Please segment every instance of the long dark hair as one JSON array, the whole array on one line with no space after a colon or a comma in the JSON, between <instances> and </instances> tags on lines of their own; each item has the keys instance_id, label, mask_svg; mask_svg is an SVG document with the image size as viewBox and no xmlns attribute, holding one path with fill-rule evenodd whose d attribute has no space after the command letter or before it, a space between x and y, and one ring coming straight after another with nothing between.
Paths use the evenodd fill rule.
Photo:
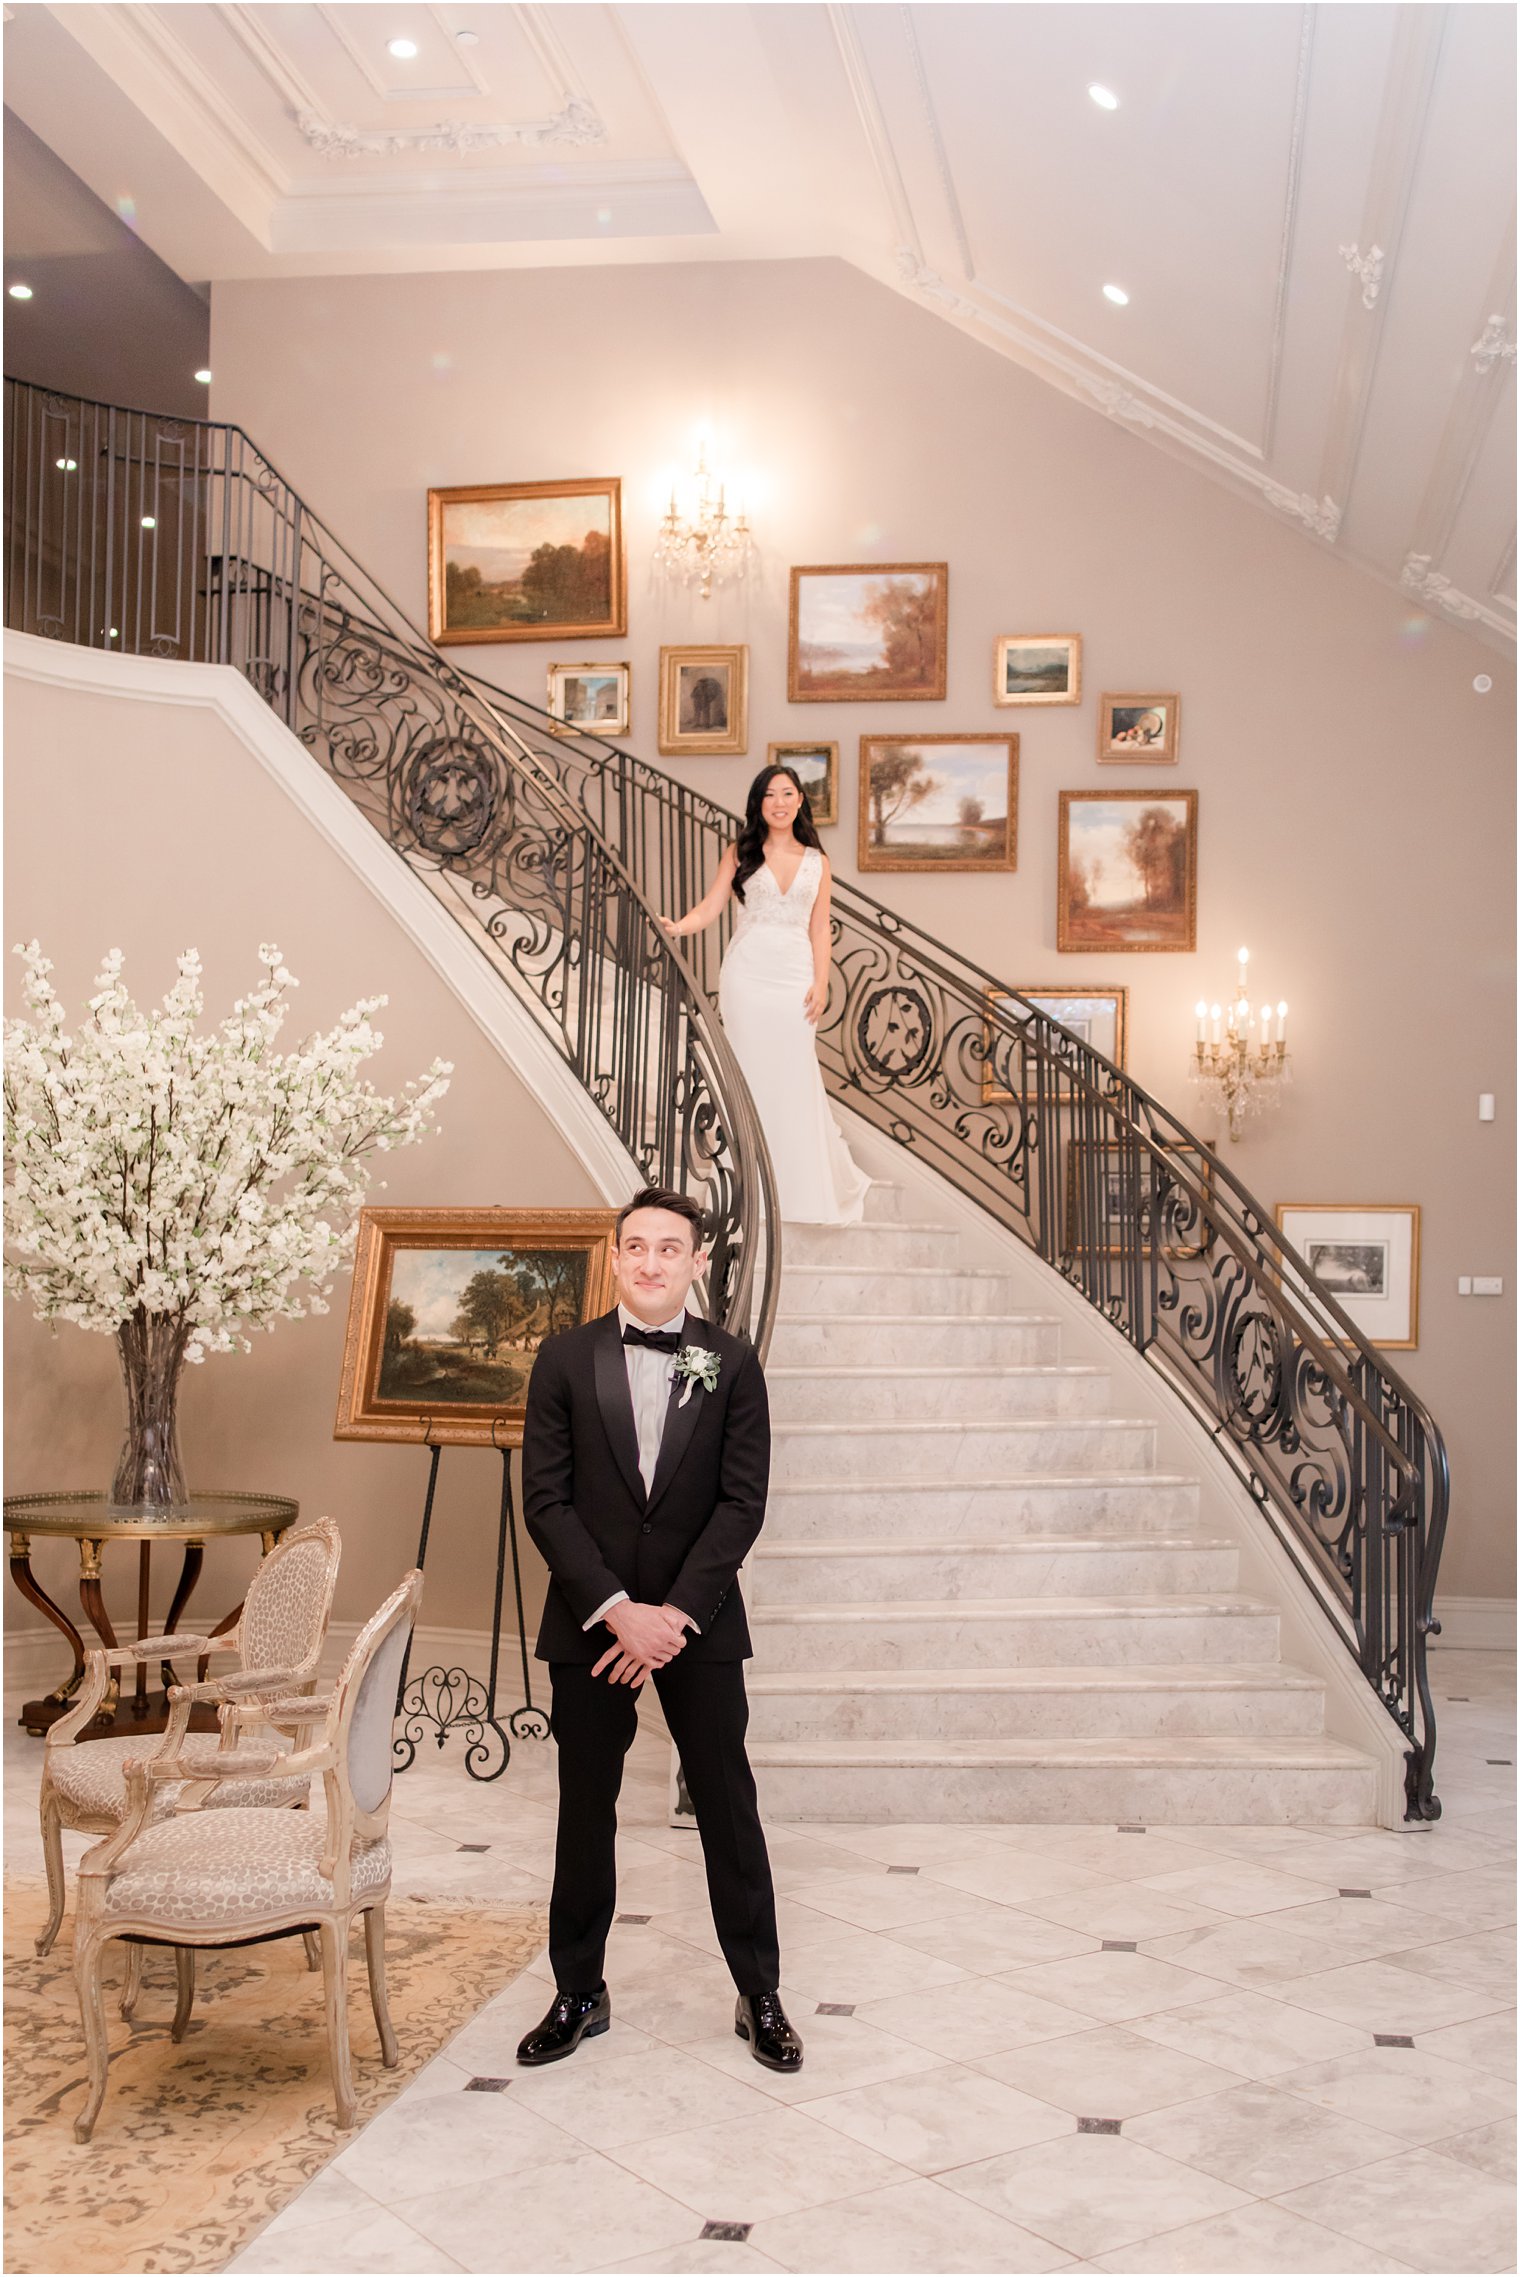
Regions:
<instances>
[{"instance_id":1,"label":"long dark hair","mask_svg":"<svg viewBox=\"0 0 1520 2277\"><path fill-rule=\"evenodd\" d=\"M763 802L775 776L784 775L798 791L801 803L793 819L793 836L805 847L822 848L805 788L795 770L785 764L766 766L753 780L747 798L745 816L736 843L737 864L733 884L734 896L743 903L745 882L763 866L768 827L763 814Z\"/></svg>"}]
</instances>

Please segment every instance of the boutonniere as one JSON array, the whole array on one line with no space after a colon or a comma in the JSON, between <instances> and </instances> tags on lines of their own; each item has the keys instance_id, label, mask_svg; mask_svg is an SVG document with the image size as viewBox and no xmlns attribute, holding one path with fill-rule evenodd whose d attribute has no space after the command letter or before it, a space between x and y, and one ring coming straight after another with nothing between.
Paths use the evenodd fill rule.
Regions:
<instances>
[{"instance_id":1,"label":"boutonniere","mask_svg":"<svg viewBox=\"0 0 1520 2277\"><path fill-rule=\"evenodd\" d=\"M685 1387L678 1405L683 1408L690 1400L694 1386L699 1382L709 1393L716 1389L721 1364L719 1353L694 1345L687 1345L678 1352L673 1364L673 1373L676 1379L685 1378Z\"/></svg>"}]
</instances>

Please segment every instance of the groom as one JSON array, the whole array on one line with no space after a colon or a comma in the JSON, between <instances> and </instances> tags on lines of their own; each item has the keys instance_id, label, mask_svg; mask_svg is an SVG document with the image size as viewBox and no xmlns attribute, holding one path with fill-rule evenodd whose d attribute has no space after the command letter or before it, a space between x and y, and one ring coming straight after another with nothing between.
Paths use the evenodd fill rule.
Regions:
<instances>
[{"instance_id":1,"label":"groom","mask_svg":"<svg viewBox=\"0 0 1520 2277\"><path fill-rule=\"evenodd\" d=\"M702 1211L677 1191L645 1187L618 1215L611 1261L619 1305L598 1320L544 1340L530 1378L523 1449L524 1519L551 1572L536 1653L550 1664L560 1803L548 1948L559 1992L543 2022L520 2042L517 2061L534 2066L563 2058L611 2022L603 1952L615 1905L616 1807L625 1755L637 1731L637 1690L652 1675L697 1815L717 1938L739 1991L734 2026L759 2062L781 2072L799 2068L804 2051L778 1999L779 1959L772 1879L744 1739L748 1715L742 1664L752 1649L736 1572L764 1521L769 1469L769 1404L755 1350L686 1309L690 1286L704 1263Z\"/></svg>"}]
</instances>

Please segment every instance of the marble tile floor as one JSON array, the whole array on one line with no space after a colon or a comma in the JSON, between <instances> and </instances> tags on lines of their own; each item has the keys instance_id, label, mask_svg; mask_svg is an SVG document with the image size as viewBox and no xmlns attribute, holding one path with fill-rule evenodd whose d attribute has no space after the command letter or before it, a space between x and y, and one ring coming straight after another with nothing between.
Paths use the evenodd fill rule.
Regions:
<instances>
[{"instance_id":1,"label":"marble tile floor","mask_svg":"<svg viewBox=\"0 0 1520 2277\"><path fill-rule=\"evenodd\" d=\"M732 1990L716 1950L695 1837L665 1826L665 1749L642 1735L629 1759L620 1832L620 1913L609 1955L614 2027L560 2067L519 2073L514 2044L547 2004L552 1979L541 1954L228 2267L237 2272L797 2271L1488 2272L1514 2268L1514 1657L1444 1649L1433 1656L1444 1818L1414 1833L1311 1827L771 1825L787 2002L809 2045L805 2071L787 2080L758 2068L731 2030ZM546 1746L521 1745L500 1785L470 1783L456 1742L397 1781L395 1906L546 1897L552 1860L553 1768ZM5 1754L9 1869L40 1871L34 1808L40 1746L12 1730ZM151 1963L143 2010L172 1996ZM110 2147L109 2101L96 2142Z\"/></svg>"}]
</instances>

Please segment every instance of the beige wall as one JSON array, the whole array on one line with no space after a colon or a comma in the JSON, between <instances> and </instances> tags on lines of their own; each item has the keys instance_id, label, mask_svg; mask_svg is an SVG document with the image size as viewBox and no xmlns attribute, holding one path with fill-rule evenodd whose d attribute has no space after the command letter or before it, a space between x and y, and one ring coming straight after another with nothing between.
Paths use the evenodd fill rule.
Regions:
<instances>
[{"instance_id":1,"label":"beige wall","mask_svg":"<svg viewBox=\"0 0 1520 2277\"><path fill-rule=\"evenodd\" d=\"M7 681L6 942L40 937L67 1008L77 1017L103 952L119 945L138 999L156 1000L172 981L176 953L195 945L204 959L208 1012L216 1017L254 980L257 944L275 940L301 984L285 1040L327 1025L358 996L385 991L384 1047L370 1066L377 1087L395 1090L439 1054L456 1066L432 1136L383 1161L375 1201L598 1206L601 1197L546 1115L390 915L217 716L203 708L101 697ZM362 1619L413 1559L427 1465L420 1449L333 1442L332 1433L350 1282L341 1277L328 1316L278 1324L245 1354L216 1355L184 1373L180 1436L191 1484L289 1493L309 1516L330 1512L343 1527L346 1549L335 1616ZM65 1323L52 1332L12 1302L6 1356L7 1491L109 1485L123 1426L114 1342ZM488 1450L455 1449L444 1455L425 1603L428 1625L478 1630L488 1620L500 1469ZM218 1617L240 1594L256 1552L241 1542L211 1549L192 1615ZM72 1550L39 1544L35 1566L47 1590L68 1605L78 1571ZM109 1599L122 1615L136 1600L131 1553L118 1551L107 1573ZM542 1600L542 1567L527 1544L530 1620ZM7 1625L33 1626L36 1617L7 1589ZM17 959L7 959L6 1009L20 1010ZM157 1602L164 1603L173 1559L161 1558Z\"/></svg>"},{"instance_id":2,"label":"beige wall","mask_svg":"<svg viewBox=\"0 0 1520 2277\"><path fill-rule=\"evenodd\" d=\"M1284 1109L1233 1149L1230 1161L1262 1200L1419 1201L1424 1213L1420 1350L1397 1359L1449 1432L1457 1493L1443 1586L1456 1594L1513 1594L1512 669L1490 649L842 264L819 261L218 285L213 306L214 413L241 422L359 557L419 619L425 606L425 490L432 485L617 473L625 481L632 636L578 651L633 660L633 747L654 756L658 646L695 638L746 640L752 652L749 755L669 766L735 805L773 737L837 736L851 817L859 733L887 728L1021 731L1020 868L1015 876L868 879L873 891L1012 982L1115 981L1131 988L1131 1069L1190 1119L1186 1066L1196 997L1222 997L1243 940L1263 992L1291 1002L1296 1084ZM1061 958L1054 949L1057 791L1155 785L1200 791L1199 954ZM941 706L789 706L785 700L786 571L791 563L939 558L950 562L949 695ZM744 598L658 595L648 565L664 483L706 420L726 463L746 469L763 570ZM995 635L1060 630L1084 634L1086 699L1075 711L995 710L989 696ZM1102 689L1178 689L1183 697L1181 763L1175 770L1097 768L1095 702ZM579 653L557 643L471 648L467 663L541 704L546 661ZM1503 1273L1504 1300L1459 1300L1458 1273ZM852 819L827 837L840 873L856 875ZM1477 1124L1478 1091L1498 1093L1498 1121Z\"/></svg>"}]
</instances>

